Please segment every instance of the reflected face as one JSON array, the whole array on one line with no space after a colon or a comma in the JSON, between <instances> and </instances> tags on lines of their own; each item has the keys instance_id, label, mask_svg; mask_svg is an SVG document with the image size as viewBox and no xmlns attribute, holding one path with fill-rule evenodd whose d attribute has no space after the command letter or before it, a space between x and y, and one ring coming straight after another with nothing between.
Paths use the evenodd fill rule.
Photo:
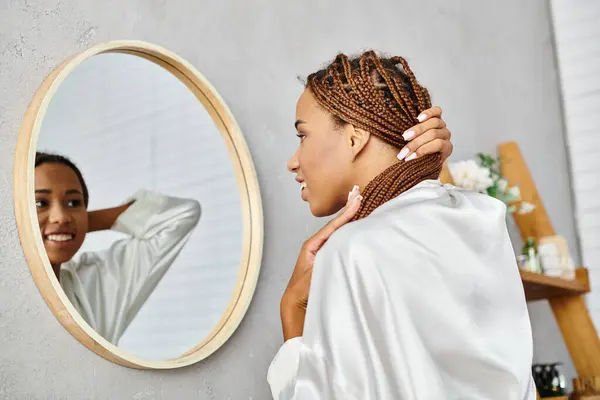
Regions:
<instances>
[{"instance_id":1,"label":"reflected face","mask_svg":"<svg viewBox=\"0 0 600 400\"><path fill-rule=\"evenodd\" d=\"M312 214L318 217L328 216L337 212L345 206L349 190L352 188L351 177L353 155L344 128L337 125L333 116L319 105L310 91L306 89L297 102L296 113L296 128L300 143L295 153L288 162L288 170L296 174L296 180L301 183L302 190L301 195L303 200L308 201Z\"/></svg>"},{"instance_id":2,"label":"reflected face","mask_svg":"<svg viewBox=\"0 0 600 400\"><path fill-rule=\"evenodd\" d=\"M73 170L66 165L54 163L47 163L35 167L35 194L37 214L41 233L47 254L52 265L57 266L70 260L76 253L83 243L88 229L88 215L84 200L81 183Z\"/></svg>"}]
</instances>

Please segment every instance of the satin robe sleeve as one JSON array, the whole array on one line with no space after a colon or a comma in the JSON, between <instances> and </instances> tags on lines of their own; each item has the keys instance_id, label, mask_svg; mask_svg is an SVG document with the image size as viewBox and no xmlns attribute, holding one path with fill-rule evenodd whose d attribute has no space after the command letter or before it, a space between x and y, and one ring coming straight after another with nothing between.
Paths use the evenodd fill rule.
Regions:
<instances>
[{"instance_id":1,"label":"satin robe sleeve","mask_svg":"<svg viewBox=\"0 0 600 400\"><path fill-rule=\"evenodd\" d=\"M126 310L126 321L125 326L129 324L174 261L189 238L200 217L200 204L195 200L171 197L145 190L140 190L132 197L135 201L115 222L112 229L130 235L131 238L117 243L111 250L112 256L116 258L115 262L108 264L114 268L112 274L119 277L119 288L118 299Z\"/></svg>"},{"instance_id":2,"label":"satin robe sleeve","mask_svg":"<svg viewBox=\"0 0 600 400\"><path fill-rule=\"evenodd\" d=\"M69 280L61 278L61 283L71 301L94 329L112 343L116 344L127 327L170 267L190 236L200 217L200 204L194 200L166 196L146 190L140 190L130 200L135 200L132 205L117 218L112 229L126 234L131 237L116 241L106 252L85 254L83 260L76 270L76 276Z\"/></svg>"},{"instance_id":3,"label":"satin robe sleeve","mask_svg":"<svg viewBox=\"0 0 600 400\"><path fill-rule=\"evenodd\" d=\"M384 376L375 377L373 363L379 362L371 357L377 354L386 358L386 349L383 344L373 340L369 324L375 323L379 326L379 321L370 321L368 316L377 314L376 294L378 289L376 280L363 280L350 254L341 254L336 243L328 242L317 255L313 272L303 336L287 340L277 354L269 368L268 379L274 399L279 400L301 399L306 400L328 399L337 400L354 400L400 398L391 392Z\"/></svg>"}]
</instances>

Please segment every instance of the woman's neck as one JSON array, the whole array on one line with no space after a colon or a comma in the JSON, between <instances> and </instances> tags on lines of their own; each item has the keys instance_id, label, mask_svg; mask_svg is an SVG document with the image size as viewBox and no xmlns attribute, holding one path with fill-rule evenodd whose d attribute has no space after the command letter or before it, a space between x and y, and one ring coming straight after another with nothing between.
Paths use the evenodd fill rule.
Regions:
<instances>
[{"instance_id":1,"label":"woman's neck","mask_svg":"<svg viewBox=\"0 0 600 400\"><path fill-rule=\"evenodd\" d=\"M387 169L374 169L369 173L373 174L381 170L365 186L361 186L361 193L364 199L362 202L359 210L353 219L355 220L363 218L367 216L378 207L421 182L428 179L438 179L442 165L441 154L434 154L421 157L409 162L401 161L397 160L389 165ZM382 168L383 163L378 167ZM367 178L366 173L363 178Z\"/></svg>"},{"instance_id":2,"label":"woman's neck","mask_svg":"<svg viewBox=\"0 0 600 400\"><path fill-rule=\"evenodd\" d=\"M357 163L355 170L356 172L353 184L358 185L363 190L372 181L378 176L394 164L405 161L399 161L397 157L398 150L384 143L378 143L374 146L367 146L363 151L360 158Z\"/></svg>"},{"instance_id":3,"label":"woman's neck","mask_svg":"<svg viewBox=\"0 0 600 400\"><path fill-rule=\"evenodd\" d=\"M61 264L52 264L52 268L57 279L60 281L60 270Z\"/></svg>"}]
</instances>

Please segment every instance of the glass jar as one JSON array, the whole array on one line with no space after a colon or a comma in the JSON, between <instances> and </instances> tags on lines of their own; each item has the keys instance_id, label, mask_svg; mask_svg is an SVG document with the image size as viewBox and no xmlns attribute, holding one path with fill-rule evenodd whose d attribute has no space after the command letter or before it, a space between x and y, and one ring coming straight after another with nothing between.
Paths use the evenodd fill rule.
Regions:
<instances>
[{"instance_id":1,"label":"glass jar","mask_svg":"<svg viewBox=\"0 0 600 400\"><path fill-rule=\"evenodd\" d=\"M543 271L536 246L535 239L530 236L526 241L526 242L522 250L522 255L527 257L525 264L525 269L531 272L538 273L543 273Z\"/></svg>"}]
</instances>

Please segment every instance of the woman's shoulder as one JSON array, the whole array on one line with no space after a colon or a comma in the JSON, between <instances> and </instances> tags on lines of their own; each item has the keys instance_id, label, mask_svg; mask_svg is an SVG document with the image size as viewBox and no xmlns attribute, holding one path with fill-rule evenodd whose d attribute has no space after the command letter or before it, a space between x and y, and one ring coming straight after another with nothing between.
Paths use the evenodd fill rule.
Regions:
<instances>
[{"instance_id":1,"label":"woman's shoulder","mask_svg":"<svg viewBox=\"0 0 600 400\"><path fill-rule=\"evenodd\" d=\"M403 198L393 199L367 217L344 225L331 236L321 251L327 254L333 253L340 257L349 257L353 260L372 261L395 259L400 254L405 258L417 254L421 256L425 253L435 254L450 243L476 243L482 236L495 238L503 235L506 230L506 208L503 203L487 195L464 191L449 185L431 185L419 188Z\"/></svg>"},{"instance_id":2,"label":"woman's shoulder","mask_svg":"<svg viewBox=\"0 0 600 400\"><path fill-rule=\"evenodd\" d=\"M377 210L367 217L345 224L335 232L331 236L328 241L331 247L341 248L352 247L359 248L375 243L387 241L385 239L406 237L411 229L407 226L403 227L403 222L407 216L418 216L420 213L414 204L408 204L400 207L390 204L391 207L384 208Z\"/></svg>"},{"instance_id":3,"label":"woman's shoulder","mask_svg":"<svg viewBox=\"0 0 600 400\"><path fill-rule=\"evenodd\" d=\"M98 251L85 251L78 254L71 259L67 262L61 265L61 270L65 270L74 273L79 273L91 269L96 269L100 267L106 263L106 260L110 258L110 248Z\"/></svg>"},{"instance_id":4,"label":"woman's shoulder","mask_svg":"<svg viewBox=\"0 0 600 400\"><path fill-rule=\"evenodd\" d=\"M382 255L380 251L390 247L390 239L394 242L403 242L398 238L404 234L393 228L393 224L378 216L372 216L346 224L333 233L321 249L318 254L328 258L333 257L345 261L344 265L354 265L359 260L373 260Z\"/></svg>"}]
</instances>

